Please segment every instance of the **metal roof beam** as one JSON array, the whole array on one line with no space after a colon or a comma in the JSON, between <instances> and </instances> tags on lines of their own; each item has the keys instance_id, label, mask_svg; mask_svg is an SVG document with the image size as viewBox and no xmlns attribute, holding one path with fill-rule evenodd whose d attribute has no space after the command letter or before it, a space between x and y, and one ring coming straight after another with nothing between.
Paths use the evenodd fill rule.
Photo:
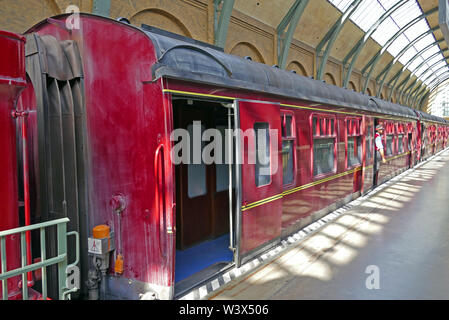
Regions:
<instances>
[{"instance_id":1,"label":"metal roof beam","mask_svg":"<svg viewBox=\"0 0 449 320\"><path fill-rule=\"evenodd\" d=\"M424 79L420 81L422 82L420 83L425 83L433 74L445 68L447 68L447 63L446 65L439 68L435 71L431 70L431 68L440 63L447 60L446 59L446 58L435 63L431 66L429 68L427 71L415 79L415 81L405 90L403 94L407 96L405 97L408 98L412 92L414 87L420 80L422 76L423 75L430 71L432 72ZM402 93L401 91L401 95L402 97ZM406 93L409 92L409 94Z\"/></svg>"},{"instance_id":2,"label":"metal roof beam","mask_svg":"<svg viewBox=\"0 0 449 320\"><path fill-rule=\"evenodd\" d=\"M343 59L343 87L347 87L349 82L352 71L357 60L362 50L372 34L376 31L383 21L384 21L393 13L398 9L408 2L408 0L402 0L397 3L391 8L387 11L376 21L359 41L352 49L347 56ZM349 59L351 61L348 66ZM345 68L347 71L345 76Z\"/></svg>"},{"instance_id":3,"label":"metal roof beam","mask_svg":"<svg viewBox=\"0 0 449 320\"><path fill-rule=\"evenodd\" d=\"M215 45L219 47L224 48L226 44L228 30L231 16L235 1L236 0L214 0L214 27Z\"/></svg>"},{"instance_id":4,"label":"metal roof beam","mask_svg":"<svg viewBox=\"0 0 449 320\"><path fill-rule=\"evenodd\" d=\"M414 90L409 93L409 94L406 98L407 103L411 106L413 105L414 98L415 98L417 94L423 90L426 90L427 86L424 82L420 82L422 83Z\"/></svg>"},{"instance_id":5,"label":"metal roof beam","mask_svg":"<svg viewBox=\"0 0 449 320\"><path fill-rule=\"evenodd\" d=\"M429 94L429 90L426 88L424 88L424 89L420 91L418 95L416 96L416 100L414 105L415 109L420 110L422 110L423 104L422 106L422 102L427 94Z\"/></svg>"},{"instance_id":6,"label":"metal roof beam","mask_svg":"<svg viewBox=\"0 0 449 320\"><path fill-rule=\"evenodd\" d=\"M423 39L426 36L436 30L440 28L438 26L423 33L401 50L396 57L394 57L392 61L380 72L376 78L376 81L379 81L382 76L389 72L389 71L394 64L395 63L399 61L399 60L406 52L409 49L419 41ZM432 43L422 50L415 55L407 64L411 61L415 60L421 53L421 52L425 51L434 46L438 43L443 41L444 40L440 40L433 43Z\"/></svg>"},{"instance_id":7,"label":"metal roof beam","mask_svg":"<svg viewBox=\"0 0 449 320\"><path fill-rule=\"evenodd\" d=\"M393 67L396 62L398 62L401 57L413 46L418 42L428 35L437 30L441 28L438 25L437 27L430 29L427 31L418 36L417 38L412 41L398 53L398 54L379 74L376 78L376 82L379 83L380 78L382 77L377 94L377 97L379 97L382 90L382 88L385 82L389 72Z\"/></svg>"},{"instance_id":8,"label":"metal roof beam","mask_svg":"<svg viewBox=\"0 0 449 320\"><path fill-rule=\"evenodd\" d=\"M412 100L412 108L413 106L416 110L418 106L419 105L417 105L420 100L420 99L425 92L428 92L428 90L426 86L425 88L423 88L415 94L413 99Z\"/></svg>"},{"instance_id":9,"label":"metal roof beam","mask_svg":"<svg viewBox=\"0 0 449 320\"><path fill-rule=\"evenodd\" d=\"M423 105L422 104L426 97L427 96L431 94L439 85L449 79L449 72L444 78L440 79L436 78L427 88L429 89L427 93L423 96L422 97L423 93L421 93L422 98L420 98L420 109L418 110L422 110ZM440 81L434 84L432 83L436 81L435 80L440 80ZM424 91L425 93L425 90Z\"/></svg>"},{"instance_id":10,"label":"metal roof beam","mask_svg":"<svg viewBox=\"0 0 449 320\"><path fill-rule=\"evenodd\" d=\"M409 94L405 97L405 101L408 102L409 100L413 95L415 93L421 88L424 86L424 88L430 87L431 84L440 79L439 77L442 75L446 74L444 73L449 73L449 71L447 71L440 74L428 85L425 84L425 80L426 82L432 74L431 74L422 81L421 80L421 84L413 90L410 90ZM442 69L447 66L445 66L440 68L435 71L435 73ZM411 87L415 85L416 82L417 84L418 79L416 79L414 83L413 83ZM409 90L410 87L409 87L405 93Z\"/></svg>"},{"instance_id":11,"label":"metal roof beam","mask_svg":"<svg viewBox=\"0 0 449 320\"><path fill-rule=\"evenodd\" d=\"M426 98L430 96L431 92L429 91L421 97L419 101L419 103L417 107L418 110L422 111L424 104L423 104Z\"/></svg>"},{"instance_id":12,"label":"metal roof beam","mask_svg":"<svg viewBox=\"0 0 449 320\"><path fill-rule=\"evenodd\" d=\"M413 70L411 72L398 86L397 89L398 91L401 87L402 89L399 96L401 97L408 82L410 80L417 70L418 70L427 63L427 61L431 60L432 59L441 53L442 52L438 52L433 55L429 57L425 60ZM445 59L440 60L437 62L435 63L439 63L447 59L448 58L443 58ZM397 81L398 80L396 80L395 85ZM392 91L394 88L393 86ZM421 73L420 77L422 75Z\"/></svg>"},{"instance_id":13,"label":"metal roof beam","mask_svg":"<svg viewBox=\"0 0 449 320\"><path fill-rule=\"evenodd\" d=\"M426 51L433 47L435 43L433 43L428 46L415 55L407 64L392 77L388 83L388 86L391 87L391 91L389 97L390 100L391 98L393 93L396 88L397 83L402 73L406 71L411 64ZM435 57L441 53L443 53L447 51L449 51L449 48L444 49L446 50L439 51L432 55L424 61L428 61L427 60ZM443 39L439 39L436 43L440 43L441 42L445 40ZM418 69L416 68L413 70L415 71ZM413 73L412 71L411 74Z\"/></svg>"},{"instance_id":14,"label":"metal roof beam","mask_svg":"<svg viewBox=\"0 0 449 320\"><path fill-rule=\"evenodd\" d=\"M317 71L316 80L322 80L325 70L326 65L333 45L345 23L355 11L359 6L362 2L362 0L353 0L347 9L327 33L318 45L316 49L316 59ZM325 48L323 52L324 46Z\"/></svg>"},{"instance_id":15,"label":"metal roof beam","mask_svg":"<svg viewBox=\"0 0 449 320\"><path fill-rule=\"evenodd\" d=\"M310 0L296 0L283 19L277 28L276 31L278 39L278 67L285 69L290 48L292 39L300 19L306 7Z\"/></svg>"},{"instance_id":16,"label":"metal roof beam","mask_svg":"<svg viewBox=\"0 0 449 320\"><path fill-rule=\"evenodd\" d=\"M438 7L435 7L417 17L411 21L397 32L394 36L390 38L382 48L376 54L368 63L362 70L362 74L366 79L361 93L365 93L369 83L369 80L376 66L384 52L386 52L389 46L401 35L407 30L424 18L425 18L429 15L434 13L438 11Z\"/></svg>"},{"instance_id":17,"label":"metal roof beam","mask_svg":"<svg viewBox=\"0 0 449 320\"><path fill-rule=\"evenodd\" d=\"M449 79L449 72L442 78L437 78L432 81L428 86L429 89L430 87L430 91L432 91L436 89L440 84ZM436 80L439 80L439 83L438 81L435 83ZM443 74L445 74L444 72Z\"/></svg>"}]
</instances>

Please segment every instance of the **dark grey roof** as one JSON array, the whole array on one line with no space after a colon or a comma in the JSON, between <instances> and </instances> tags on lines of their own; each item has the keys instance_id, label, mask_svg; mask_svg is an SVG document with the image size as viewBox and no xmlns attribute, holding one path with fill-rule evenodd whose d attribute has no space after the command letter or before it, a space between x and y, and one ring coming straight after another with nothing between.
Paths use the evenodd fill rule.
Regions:
<instances>
[{"instance_id":1,"label":"dark grey roof","mask_svg":"<svg viewBox=\"0 0 449 320\"><path fill-rule=\"evenodd\" d=\"M210 45L169 33L156 28L143 26L143 31L150 37L155 47L158 60L153 67L153 79L155 80L161 77L166 77L232 88L252 90L270 94L335 106L344 107L366 111L412 118L417 119L416 114L410 108L384 101L376 98L305 77L296 74L282 69L251 61L247 59L228 54Z\"/></svg>"},{"instance_id":2,"label":"dark grey roof","mask_svg":"<svg viewBox=\"0 0 449 320\"><path fill-rule=\"evenodd\" d=\"M447 123L448 122L444 119L434 115L429 114L423 111L415 110L416 114L417 112L418 117L423 119L426 120L432 121L441 122Z\"/></svg>"}]
</instances>

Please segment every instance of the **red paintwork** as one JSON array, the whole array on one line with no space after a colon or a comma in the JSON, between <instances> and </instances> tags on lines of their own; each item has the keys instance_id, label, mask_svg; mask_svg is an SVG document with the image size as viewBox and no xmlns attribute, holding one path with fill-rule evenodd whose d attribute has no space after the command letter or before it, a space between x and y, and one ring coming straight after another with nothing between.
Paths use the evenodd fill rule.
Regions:
<instances>
[{"instance_id":1,"label":"red paintwork","mask_svg":"<svg viewBox=\"0 0 449 320\"><path fill-rule=\"evenodd\" d=\"M118 195L123 195L127 206L121 215L121 243L117 244L123 253L124 263L123 277L170 288L173 284L174 248L174 235L166 232L173 222L173 200L168 190L174 190L167 153L169 137L167 118L170 113L171 105L163 100L162 81L151 83L151 66L155 61L155 52L152 43L144 33L130 26L111 20L98 17L81 15L81 30L74 30L70 33L56 24L43 23L30 30L41 35L50 34L60 40L76 39L83 59L87 137L89 156L89 228L106 223L116 231L116 241L118 237L118 218L110 204L112 199ZM165 182L158 183L166 205L161 207L156 200L155 152L158 147L164 159ZM110 272L113 273L114 266L112 262ZM57 18L63 21L64 17Z\"/></svg>"},{"instance_id":2,"label":"red paintwork","mask_svg":"<svg viewBox=\"0 0 449 320\"><path fill-rule=\"evenodd\" d=\"M0 231L15 228L19 226L18 215L18 197L17 174L16 141L16 134L15 121L12 116L13 111L20 93L26 85L25 74L25 59L24 50L25 38L8 32L0 31L0 78L0 149L3 154L0 158ZM20 267L19 237L7 237L6 244L7 270L12 270ZM21 277L15 277L8 280L8 296L12 299L19 294L18 283Z\"/></svg>"},{"instance_id":3,"label":"red paintwork","mask_svg":"<svg viewBox=\"0 0 449 320\"><path fill-rule=\"evenodd\" d=\"M19 155L19 163L23 163L23 158L26 153L29 170L28 174L29 194L29 203L31 215L31 224L35 221L40 221L41 212L40 211L39 187L39 183L37 179L39 175L39 170L38 161L39 157L38 152L38 137L36 105L36 98L33 86L30 79L27 77L26 87L22 92L18 101L16 109L19 112L26 113L26 117L16 120L17 128L17 136L22 136L22 121L25 121L26 131L26 148L23 147L23 139L18 139L18 149L23 151ZM19 172L24 169L23 168L19 168Z\"/></svg>"},{"instance_id":4,"label":"red paintwork","mask_svg":"<svg viewBox=\"0 0 449 320\"><path fill-rule=\"evenodd\" d=\"M250 153L255 158L254 147L250 148L245 139L242 143L242 153L243 157L242 172L242 206L274 196L279 195L282 191L282 159L280 151L282 147L281 132L280 110L278 104L274 104L260 103L252 101L239 101L240 121L240 127L243 132L253 129L256 122L269 122L269 129L277 131L276 135L270 136L270 161L272 174L270 183L265 186L256 187L255 164L250 164L249 157ZM280 199L242 212L242 235L240 247L242 255L280 236L281 230L282 200ZM277 146L273 143L272 139L277 139ZM264 112L260 112L263 108Z\"/></svg>"},{"instance_id":5,"label":"red paintwork","mask_svg":"<svg viewBox=\"0 0 449 320\"><path fill-rule=\"evenodd\" d=\"M21 127L22 149L22 161L24 197L25 217L25 226L31 226L30 197L29 171L28 150L28 138L26 120L28 116L28 112L15 110L11 113L14 119L20 118ZM27 265L31 264L32 257L31 250L31 232L27 231L25 235L26 241L26 249ZM32 286L34 283L32 277L32 273L28 272L27 276L28 286Z\"/></svg>"}]
</instances>

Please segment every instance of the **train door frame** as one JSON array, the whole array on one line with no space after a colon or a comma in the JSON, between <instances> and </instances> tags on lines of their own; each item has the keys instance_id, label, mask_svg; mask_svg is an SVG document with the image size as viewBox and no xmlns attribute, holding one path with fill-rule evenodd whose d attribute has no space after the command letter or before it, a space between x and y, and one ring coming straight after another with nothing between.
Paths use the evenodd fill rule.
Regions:
<instances>
[{"instance_id":1,"label":"train door frame","mask_svg":"<svg viewBox=\"0 0 449 320\"><path fill-rule=\"evenodd\" d=\"M377 147L374 147L373 150L374 153L373 158L374 159L373 166L373 190L378 184L378 175L380 168L380 161L378 161L379 155L378 157L378 152L376 148ZM373 130L374 128L373 144L375 145L375 137L376 127L379 123L379 118L374 117L373 120L374 118Z\"/></svg>"},{"instance_id":2,"label":"train door frame","mask_svg":"<svg viewBox=\"0 0 449 320\"><path fill-rule=\"evenodd\" d=\"M423 161L424 154L426 150L426 147L425 142L427 142L427 140L425 136L426 133L427 135L427 132L425 124L421 121L420 124L421 131L420 132L420 161Z\"/></svg>"},{"instance_id":3,"label":"train door frame","mask_svg":"<svg viewBox=\"0 0 449 320\"><path fill-rule=\"evenodd\" d=\"M231 145L232 151L227 153L228 159L228 177L229 225L229 249L232 253L232 258L227 265L213 274L206 274L198 283L198 277L187 277L186 279L194 278L188 286L177 290L176 286L179 282L174 281L175 291L175 296L182 294L188 290L199 285L219 273L233 267L236 263L238 255L238 251L239 235L241 234L238 217L241 204L241 188L240 171L238 166L235 161L239 156L239 140L234 133L233 135L226 135L228 145ZM238 130L238 104L237 100L231 99L227 100L223 99L211 98L192 95L171 94L173 118L172 129L176 128L174 113L176 112L175 107L174 100L180 100L209 102L227 109L227 130ZM177 190L176 184L181 183L175 175L175 188L173 188L173 194L176 204L176 210L179 210L179 200L176 196ZM175 279L176 267L176 263L173 269L173 279ZM176 250L174 250L175 262L177 258ZM175 173L175 164L172 163L173 169ZM176 142L172 142L171 150ZM175 231L175 239L179 235ZM178 225L177 220L174 225ZM236 140L233 143L232 139ZM199 273L204 270L200 270Z\"/></svg>"},{"instance_id":4,"label":"train door frame","mask_svg":"<svg viewBox=\"0 0 449 320\"><path fill-rule=\"evenodd\" d=\"M408 155L408 169L412 168L414 166L413 159L413 154L412 156L413 150L413 126L409 125L412 123L408 123L404 125L407 131L407 149L409 154Z\"/></svg>"},{"instance_id":5,"label":"train door frame","mask_svg":"<svg viewBox=\"0 0 449 320\"><path fill-rule=\"evenodd\" d=\"M239 267L254 257L279 243L282 231L281 221L282 211L282 170L274 170L273 161L277 161L277 165L282 163L281 153L279 149L282 145L281 122L281 103L261 100L247 99L237 99L236 104L236 113L235 121L237 130L235 147L238 166L237 175L239 187L238 198L235 205L238 218L236 225L236 232L235 255L236 267ZM250 152L243 144L243 137L239 134L249 129L255 129L255 125L262 123L268 125L269 135L270 183L257 185L256 181L255 164L245 163L245 159L249 156ZM280 223L278 225L269 224L269 230L265 227L270 223L259 217L255 219L255 212L262 212L270 212L267 218ZM263 106L264 113L256 112ZM278 139L275 145L272 139ZM249 239L256 232L255 238ZM276 134L272 135L272 130L276 131ZM254 132L255 138L260 136ZM245 233L243 236L243 227L245 227ZM268 205L273 208L266 209Z\"/></svg>"}]
</instances>

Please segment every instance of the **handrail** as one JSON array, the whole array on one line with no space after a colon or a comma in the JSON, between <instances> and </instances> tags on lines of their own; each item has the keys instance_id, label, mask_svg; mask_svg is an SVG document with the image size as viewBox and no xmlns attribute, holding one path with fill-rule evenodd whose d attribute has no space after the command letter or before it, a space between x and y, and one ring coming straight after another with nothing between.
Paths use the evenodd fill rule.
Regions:
<instances>
[{"instance_id":1,"label":"handrail","mask_svg":"<svg viewBox=\"0 0 449 320\"><path fill-rule=\"evenodd\" d=\"M156 195L155 199L156 201L156 212L158 219L157 223L159 227L158 239L159 251L161 256L165 258L166 256L165 250L163 250L161 242L161 229L160 225L162 219L163 223L163 229L165 232L166 224L165 220L166 216L165 211L161 212L165 206L165 201L164 190L159 190L164 187L164 178L159 177L159 168L161 168L162 177L164 174L164 167L165 169L164 162L165 161L164 154L164 145L162 142L157 148L155 154L155 169L156 189L155 187ZM159 162L161 162L161 167L159 167ZM162 157L162 161L158 160ZM162 199L162 206L160 205Z\"/></svg>"},{"instance_id":2,"label":"handrail","mask_svg":"<svg viewBox=\"0 0 449 320\"><path fill-rule=\"evenodd\" d=\"M0 231L0 237L2 237L14 234L33 230L42 228L56 225L62 223L68 223L70 220L67 218L60 218L62 219L53 220L41 223L35 224L28 226L20 227L3 231Z\"/></svg>"},{"instance_id":3,"label":"handrail","mask_svg":"<svg viewBox=\"0 0 449 320\"><path fill-rule=\"evenodd\" d=\"M36 263L20 268L3 273L0 274L0 281L26 273L32 271L54 264L58 263L62 261L67 258L67 254L64 254L48 259L43 262L40 262Z\"/></svg>"},{"instance_id":4,"label":"handrail","mask_svg":"<svg viewBox=\"0 0 449 320\"><path fill-rule=\"evenodd\" d=\"M68 268L72 268L78 264L80 259L79 240L79 234L75 231L67 232L67 223L71 221L67 218L63 218L3 231L0 232L0 255L1 261L0 280L2 287L2 300L9 300L7 279L22 275L22 300L28 300L28 287L25 275L41 268L42 276L42 299L47 300L47 281L46 268L52 265L56 265L58 269L58 295L59 299L66 300L68 296L70 299L70 294L78 290L78 288L67 288L67 272ZM6 237L10 236L16 234L20 234L21 267L7 271L7 266ZM28 264L26 254L25 236L29 232L35 230L40 230L41 261L32 264ZM57 237L58 251L56 256L47 259L46 254L46 228L57 225ZM68 265L67 237L75 235L76 240L76 258L74 263Z\"/></svg>"}]
</instances>

